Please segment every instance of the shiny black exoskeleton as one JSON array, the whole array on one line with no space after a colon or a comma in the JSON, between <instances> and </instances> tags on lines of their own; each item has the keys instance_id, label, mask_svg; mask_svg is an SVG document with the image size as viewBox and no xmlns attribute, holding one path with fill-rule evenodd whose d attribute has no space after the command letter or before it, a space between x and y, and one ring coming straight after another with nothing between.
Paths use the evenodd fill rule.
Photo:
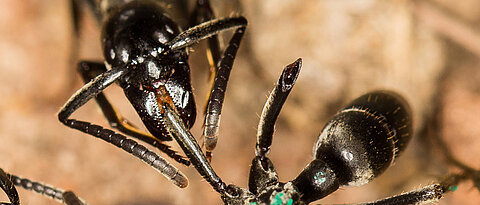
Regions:
<instances>
[{"instance_id":1,"label":"shiny black exoskeleton","mask_svg":"<svg viewBox=\"0 0 480 205\"><path fill-rule=\"evenodd\" d=\"M272 163L260 150L269 146L261 145L261 136L257 145L258 156L253 160L250 174L249 191L256 195L257 203L262 204L306 204L324 197L335 191L341 186L359 186L368 183L390 166L398 154L403 150L410 139L412 133L409 107L401 97L391 92L379 91L361 96L336 114L333 118L323 129L314 146L314 159L294 180L284 183L279 182Z\"/></svg>"},{"instance_id":2,"label":"shiny black exoskeleton","mask_svg":"<svg viewBox=\"0 0 480 205\"><path fill-rule=\"evenodd\" d=\"M226 185L215 173L211 167L196 167L198 171L212 186L220 195L225 204L276 205L308 204L332 193L342 186L358 186L366 184L385 171L394 161L405 148L412 135L412 126L409 106L401 96L389 91L377 91L366 94L358 98L337 113L326 125L316 141L314 148L314 158L295 179L287 182L280 182L273 164L267 156L272 142L275 122L284 103L298 76L301 65L301 58L285 68L276 86L271 93L263 110L258 127L256 149L256 156L252 162L249 177L248 190L234 185ZM445 193L453 190L463 176L459 175L452 175L439 183L426 186L419 189L376 201L362 204L380 205L409 204L429 203L437 200ZM166 121L169 131L178 142L192 162L204 161L205 157L197 143L187 143L194 138L187 130L178 115L165 103Z\"/></svg>"},{"instance_id":3,"label":"shiny black exoskeleton","mask_svg":"<svg viewBox=\"0 0 480 205\"><path fill-rule=\"evenodd\" d=\"M164 105L171 107L180 117L187 130L193 126L196 114L196 108L190 80L190 69L188 63L188 47L204 39L208 39L210 47L209 52L213 59L211 63L215 76L209 98L205 121L205 139L207 156L211 156L211 152L215 146L217 137L221 111L228 79L233 63L247 24L246 18L236 17L212 20L213 12L208 1L198 0L192 16L192 26L184 31L171 19L163 8L160 1L148 0L101 0L102 9L100 13L100 4L93 0L72 0L76 28L78 29L78 17L82 3L86 3L94 11L102 26L102 45L105 62L90 62L84 61L79 64L79 70L86 84L70 98L57 115L59 120L68 126L109 142L141 159L156 169L180 187L186 187L188 182L185 176L176 168L165 160L130 138L106 128L83 121L70 118L71 114L92 98L96 100L111 126L128 136L139 139L157 148L178 162L188 166L191 162L175 152L164 142L173 140L166 127ZM143 132L126 120L121 115L109 102L102 91L113 83L118 83L150 133ZM217 33L232 29L236 29L221 58L218 48ZM208 162L195 162L194 166L209 166ZM194 139L191 143L197 143Z\"/></svg>"},{"instance_id":4,"label":"shiny black exoskeleton","mask_svg":"<svg viewBox=\"0 0 480 205\"><path fill-rule=\"evenodd\" d=\"M153 110L160 110L157 101L170 101L184 121L189 128L194 124L196 113L196 109L190 81L190 69L188 63L188 56L185 48L172 50L167 43L171 41L180 34L179 26L169 18L165 14L161 7L153 2L143 1L134 1L124 5L113 7L106 18L102 33L102 39L104 54L106 62L113 67L126 67L130 70L116 82L124 89L125 94L141 117L146 127L153 136L162 140L168 140L172 138L167 135L163 126L159 121L162 117L160 113Z\"/></svg>"},{"instance_id":5,"label":"shiny black exoskeleton","mask_svg":"<svg viewBox=\"0 0 480 205\"><path fill-rule=\"evenodd\" d=\"M229 73L247 22L243 17L207 21L182 32L155 1L139 0L104 0L104 10L96 16L104 20L102 36L105 63L81 62L79 69L87 84L70 99L58 114L59 120L68 126L109 142L140 158L171 180L179 187L187 187L187 181L183 174L163 159L135 141L101 126L69 118L71 114L90 99L95 98L111 125L127 135L138 138L158 148L179 162L186 164L192 163L205 180L219 193L225 204L262 204L279 205L306 204L329 195L341 186L358 186L368 183L387 169L404 149L411 137L411 126L409 108L401 97L391 92L383 91L369 93L355 100L335 115L323 130L314 146L314 158L296 178L287 182L279 182L274 166L267 156L273 139L274 124L283 105L298 76L301 65L300 59L286 67L263 110L257 134L256 155L252 162L248 190L234 185L226 185L217 175L207 160L216 143L222 102ZM237 27L221 61L213 45L211 49L217 74L212 87L205 120L206 156L201 150L198 144L189 131L194 121L195 108L190 81L187 47L205 38L214 37L217 32ZM445 193L454 190L459 181L474 177L474 182L478 185L479 171L458 165L465 173L451 175L439 183L385 199L363 204L381 205L429 203L438 199ZM0 204L19 204L19 199L15 186L23 187L71 205L84 203L71 192L58 189L9 174L0 169L0 186L7 195L11 203ZM120 85L152 135L139 131L117 112L102 93L103 89L115 82ZM207 1L198 0L197 19L211 19L212 15ZM182 158L162 142L175 138L187 156L189 161ZM82 0L94 9L98 7L95 0ZM81 0L73 0L75 12Z\"/></svg>"},{"instance_id":6,"label":"shiny black exoskeleton","mask_svg":"<svg viewBox=\"0 0 480 205\"><path fill-rule=\"evenodd\" d=\"M300 191L304 193L303 197L306 202L319 199L329 194L342 185L360 186L370 182L374 177L378 176L390 166L398 155L402 152L410 139L412 134L412 128L409 107L401 97L391 92L380 91L367 94L358 98L335 115L327 124L318 138L314 148L314 159L293 183Z\"/></svg>"},{"instance_id":7,"label":"shiny black exoskeleton","mask_svg":"<svg viewBox=\"0 0 480 205\"><path fill-rule=\"evenodd\" d=\"M6 172L0 168L0 188L5 192L7 196L11 203L0 202L0 204L5 205L19 205L20 201L16 187L21 187L27 190L33 191L37 193L56 200L64 204L69 205L84 205L84 201L79 198L71 191L66 191L52 187L52 186L30 180L30 179L20 177Z\"/></svg>"}]
</instances>

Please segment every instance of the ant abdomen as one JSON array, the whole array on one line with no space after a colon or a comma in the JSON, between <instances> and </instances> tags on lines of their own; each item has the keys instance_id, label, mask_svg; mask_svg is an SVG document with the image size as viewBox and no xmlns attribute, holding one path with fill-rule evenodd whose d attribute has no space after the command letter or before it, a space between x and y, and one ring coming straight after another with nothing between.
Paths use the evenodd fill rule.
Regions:
<instances>
[{"instance_id":1,"label":"ant abdomen","mask_svg":"<svg viewBox=\"0 0 480 205\"><path fill-rule=\"evenodd\" d=\"M391 165L399 153L403 151L411 137L412 130L410 112L410 108L404 99L400 96L392 92L382 91L376 91L364 95L358 98L335 115L331 121L327 123L322 132L318 138L314 148L314 153L315 159L321 160L330 165L330 166L336 174L339 181L339 185L346 185L359 186L367 183L384 171Z\"/></svg>"},{"instance_id":2,"label":"ant abdomen","mask_svg":"<svg viewBox=\"0 0 480 205\"><path fill-rule=\"evenodd\" d=\"M302 194L302 200L308 203L322 198L335 191L341 186L360 186L369 182L388 168L410 140L412 131L411 127L410 110L405 100L395 93L384 91L377 91L363 95L341 110L327 123L314 146L314 159L292 182Z\"/></svg>"}]
</instances>

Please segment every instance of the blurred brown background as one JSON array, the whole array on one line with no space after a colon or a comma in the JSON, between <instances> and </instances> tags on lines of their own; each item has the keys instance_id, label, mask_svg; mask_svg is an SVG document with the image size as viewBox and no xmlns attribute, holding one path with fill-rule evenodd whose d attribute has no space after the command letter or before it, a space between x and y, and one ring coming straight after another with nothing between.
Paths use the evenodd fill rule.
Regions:
<instances>
[{"instance_id":1,"label":"blurred brown background","mask_svg":"<svg viewBox=\"0 0 480 205\"><path fill-rule=\"evenodd\" d=\"M217 16L244 15L249 21L247 36L242 45L231 76L223 113L218 146L214 153L213 167L225 182L246 187L250 161L254 154L256 125L267 94L284 66L299 57L303 58L303 67L298 81L280 116L270 156L274 163L282 181L293 179L311 159L312 146L323 125L343 104L364 93L376 89L391 89L405 96L412 106L417 134L434 107L440 104L442 111L441 132L456 158L480 170L480 60L480 2L475 0L452 1L444 0L416 1L395 0L391 1L371 0L339 1L296 0L230 1L211 0ZM83 85L69 60L72 29L67 0L1 0L0 8L0 165L4 170L74 191L91 204L221 204L220 198L193 168L179 167L190 179L190 187L181 190L143 163L127 154L99 140L62 126L55 114L72 93ZM446 164L441 151L426 136L416 135L408 149L392 168L371 183L363 187L343 188L320 202L325 203L355 203L369 201L414 189L432 183L445 174L458 170ZM207 87L207 67L204 44L195 47L190 60L198 108L203 107ZM102 59L99 41L99 30L89 14L83 20L80 59ZM437 204L479 204L480 193L474 189L471 182L462 183L456 192L447 195ZM139 119L118 87L107 88L108 96L126 117L138 123ZM97 105L91 101L73 115L77 118L107 125ZM25 204L53 204L53 201L20 189L21 200ZM199 110L197 122L192 131L200 141L202 116ZM231 36L225 33L223 38L226 42ZM441 93L439 100L432 97L437 93ZM0 194L0 199L6 199L5 194Z\"/></svg>"}]
</instances>

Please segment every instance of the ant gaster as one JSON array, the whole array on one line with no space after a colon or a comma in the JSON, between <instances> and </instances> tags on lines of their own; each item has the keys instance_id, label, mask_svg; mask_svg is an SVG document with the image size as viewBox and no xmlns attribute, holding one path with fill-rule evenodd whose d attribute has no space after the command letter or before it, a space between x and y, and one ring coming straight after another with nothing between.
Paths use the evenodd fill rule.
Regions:
<instances>
[{"instance_id":1,"label":"ant gaster","mask_svg":"<svg viewBox=\"0 0 480 205\"><path fill-rule=\"evenodd\" d=\"M276 86L271 93L263 109L257 133L256 156L252 161L249 177L248 190L234 185L225 185L210 166L196 166L206 159L198 144L194 142L193 136L188 130L177 113L167 103L163 104L166 115L166 126L194 165L197 170L203 177L220 195L225 204L276 205L308 204L324 197L337 190L341 186L359 186L368 183L387 169L405 148L411 138L412 132L410 109L405 100L399 95L390 91L379 91L368 93L358 98L342 109L327 123L317 140L314 147L314 158L295 179L287 182L280 182L273 164L267 156L272 142L275 122L284 103L298 76L301 65L301 58L284 68ZM416 204L422 204L436 201L442 197L444 193L452 191L460 181L466 179L462 174L454 174L445 178L439 183L426 186L422 188L387 198L363 204L379 205Z\"/></svg>"},{"instance_id":2,"label":"ant gaster","mask_svg":"<svg viewBox=\"0 0 480 205\"><path fill-rule=\"evenodd\" d=\"M314 158L296 178L288 182L280 182L272 162L267 156L273 139L274 124L284 103L298 76L301 65L301 58L286 67L266 103L261 116L257 135L256 154L250 170L248 190L234 185L226 185L217 175L208 161L216 142L220 114L224 93L230 70L247 22L243 17L210 20L181 32L175 22L165 15L163 9L155 1L104 0L102 13L97 13L98 19L103 19L102 41L106 63L80 62L79 70L87 84L68 101L58 114L59 120L68 126L102 139L119 147L145 161L181 188L187 186L187 178L165 160L133 140L106 128L86 122L69 118L73 112L94 97L112 126L129 136L135 137L156 147L180 163L193 165L202 176L220 195L225 204L306 204L324 197L335 191L341 186L358 186L368 183L387 169L404 149L412 136L409 106L399 95L386 91L371 92L358 98L337 113L320 134L314 147ZM209 99L205 123L206 151L205 155L189 130L195 117L195 108L190 81L187 47L209 37L214 61L218 68ZM445 193L451 191L465 177L461 175L452 175L438 183L395 196L364 204L416 204L436 201ZM84 204L71 192L57 189L6 173L0 169L0 185L7 194L12 204L20 203L14 186L20 186L62 201L67 204ZM115 81L120 85L152 135L140 131L123 119L101 92ZM222 58L217 65L219 57L215 44L215 35L220 31L237 28ZM208 1L197 0L196 20L213 18ZM185 160L163 143L174 137L189 159ZM99 8L95 0L83 0L92 8ZM79 1L74 0L74 15L78 13Z\"/></svg>"},{"instance_id":3,"label":"ant gaster","mask_svg":"<svg viewBox=\"0 0 480 205\"><path fill-rule=\"evenodd\" d=\"M263 109L258 128L256 148L256 156L252 162L249 177L248 189L241 188L235 185L227 185L218 177L178 113L172 108L168 102L162 102L165 125L169 134L173 136L194 166L202 176L220 195L225 204L276 205L308 204L313 201L320 199L335 191L341 186L358 186L368 183L388 168L405 148L411 137L410 109L404 99L399 95L389 91L377 91L366 94L358 98L337 113L323 129L314 146L314 158L296 178L288 182L280 182L273 164L267 156L273 139L274 125L282 107L298 76L301 66L301 58L284 68L276 86L271 93ZM440 183L429 185L419 189L377 201L361 204L380 205L413 204L422 204L436 201L445 193L455 190L458 183L469 177L463 174L453 174L444 179ZM0 185L10 198L11 204L19 204L18 195L14 186L20 186L59 200L68 205L84 204L72 192L55 189L45 185L5 173L0 168Z\"/></svg>"}]
</instances>

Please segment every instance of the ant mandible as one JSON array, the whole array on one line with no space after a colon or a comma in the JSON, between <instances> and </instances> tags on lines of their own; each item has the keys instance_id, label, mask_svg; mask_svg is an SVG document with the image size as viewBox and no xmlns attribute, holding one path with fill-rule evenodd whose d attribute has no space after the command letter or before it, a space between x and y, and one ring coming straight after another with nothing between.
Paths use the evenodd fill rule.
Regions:
<instances>
[{"instance_id":1,"label":"ant mandible","mask_svg":"<svg viewBox=\"0 0 480 205\"><path fill-rule=\"evenodd\" d=\"M95 14L98 22L102 22L102 41L105 63L82 61L79 65L79 71L86 84L71 97L58 113L58 120L70 127L102 139L138 157L157 170L179 187L183 188L188 185L188 180L179 170L164 159L137 142L111 130L91 123L70 118L71 114L92 98L96 100L111 126L129 136L134 137L157 148L178 162L188 166L190 162L179 155L163 142L172 140L163 122L164 111L161 103L167 103L178 113L188 128L192 127L196 116L196 109L190 81L190 69L188 63L188 47L204 39L208 39L210 65L213 69L214 79L208 101L204 126L206 155L211 159L211 154L216 144L222 106L228 79L233 63L248 21L243 16L220 19L215 19L208 0L196 0L196 8L191 16L193 26L183 31L179 27L166 13L159 1L149 0L102 0L100 3L94 0L71 0L75 34L78 35L80 10L84 4ZM1 170L0 185L8 196L12 204L20 204L15 186L19 186L62 201L67 204L80 204L81 202L70 196L74 193L67 192L6 173ZM143 132L122 117L109 102L101 91L115 82L120 85L151 134ZM219 50L219 45L216 34L230 29L236 29L222 57ZM209 166L208 162L201 163Z\"/></svg>"},{"instance_id":2,"label":"ant mandible","mask_svg":"<svg viewBox=\"0 0 480 205\"><path fill-rule=\"evenodd\" d=\"M389 91L379 91L368 93L356 99L337 113L323 129L314 146L314 158L296 178L288 182L280 182L273 164L267 156L273 139L274 125L284 103L295 83L301 68L301 58L284 68L276 86L271 93L263 109L258 128L256 148L256 155L253 159L249 178L248 189L241 188L235 185L227 185L218 177L178 113L166 102L162 103L165 125L169 134L173 136L194 166L202 176L220 195L225 204L246 204L253 205L268 204L283 205L306 204L322 198L337 190L341 186L358 186L368 183L387 169L407 146L412 134L409 106L403 98L397 94ZM362 204L378 205L411 204L422 204L437 201L446 193L455 190L457 184L464 180L471 178L475 173L470 173L465 169L465 173L449 175L438 183L398 195L372 202ZM18 196L13 185L20 185L28 189L28 184L33 184L24 178L22 184L20 178L6 174L0 169L0 184L13 202L18 202ZM42 194L62 200L67 204L83 204L80 200L68 191L59 196L62 192L47 187L48 191ZM37 183L35 187L46 187Z\"/></svg>"},{"instance_id":3,"label":"ant mandible","mask_svg":"<svg viewBox=\"0 0 480 205\"><path fill-rule=\"evenodd\" d=\"M300 59L286 67L265 106L260 121L257 135L256 156L252 162L248 190L232 185L227 185L218 177L208 161L215 143L223 97L230 70L247 22L243 17L208 21L181 32L173 21L162 13L161 7L153 1L105 1L105 7L99 17L104 19L102 40L106 63L82 62L79 67L83 77L88 83L70 99L58 114L60 121L70 127L103 139L137 156L158 170L180 187L187 186L187 180L178 170L163 159L136 142L110 130L90 123L69 118L72 113L92 98L96 99L111 125L127 135L135 137L158 148L177 161L186 164L192 163L197 170L221 196L225 204L306 204L326 196L345 185L362 185L368 183L387 169L406 146L411 137L411 126L409 108L403 98L392 92L380 91L366 94L358 98L343 109L326 125L315 144L313 161L294 179L285 183L278 181L278 176L272 163L267 156L273 139L273 128L278 115L299 74L301 63ZM199 41L214 36L221 31L237 28L218 67L208 106L205 128L212 130L213 135L208 135L205 155L189 130L195 116L195 104L193 100L186 48ZM438 183L409 192L366 204L414 204L432 202L453 189L466 176L452 175ZM120 85L152 135L140 131L120 116L101 92L115 81ZM1 186L15 204L18 198L14 191L15 179L2 171L0 177ZM174 137L189 159L184 159L163 143ZM198 0L198 10L209 10L208 2ZM94 0L85 0L93 9L98 7ZM78 9L78 2L74 1L74 10Z\"/></svg>"},{"instance_id":4,"label":"ant mandible","mask_svg":"<svg viewBox=\"0 0 480 205\"><path fill-rule=\"evenodd\" d=\"M211 151L215 148L220 120L220 116L227 83L234 59L247 24L246 18L242 17L208 20L214 17L208 1L198 0L194 18L196 22L209 20L180 32L179 26L165 13L159 2L147 0L127 1L103 0L102 5L102 12L97 12L98 19L103 19L102 30L102 44L105 63L83 61L79 65L79 70L86 84L71 97L58 113L58 119L67 126L102 139L138 157L155 168L179 187L186 187L188 182L185 176L176 168L165 160L134 141L109 129L83 121L70 118L71 114L91 99L95 98L111 126L123 133L145 142L159 149L178 162L188 166L190 162L179 155L163 142L172 140L165 127L163 102L169 104L178 114L188 129L192 127L196 116L196 109L190 81L190 72L187 49L190 46L225 30L236 29L220 61L218 50L213 45L211 50L213 58L216 62L212 62L212 66L218 66L208 101L205 119L205 145L207 156L211 156ZM120 86L151 134L140 131L118 113L103 94L102 90L114 83ZM101 6L92 0L84 0L94 11ZM79 12L80 0L73 0L74 15ZM210 40L211 44L218 45L215 38Z\"/></svg>"}]
</instances>

